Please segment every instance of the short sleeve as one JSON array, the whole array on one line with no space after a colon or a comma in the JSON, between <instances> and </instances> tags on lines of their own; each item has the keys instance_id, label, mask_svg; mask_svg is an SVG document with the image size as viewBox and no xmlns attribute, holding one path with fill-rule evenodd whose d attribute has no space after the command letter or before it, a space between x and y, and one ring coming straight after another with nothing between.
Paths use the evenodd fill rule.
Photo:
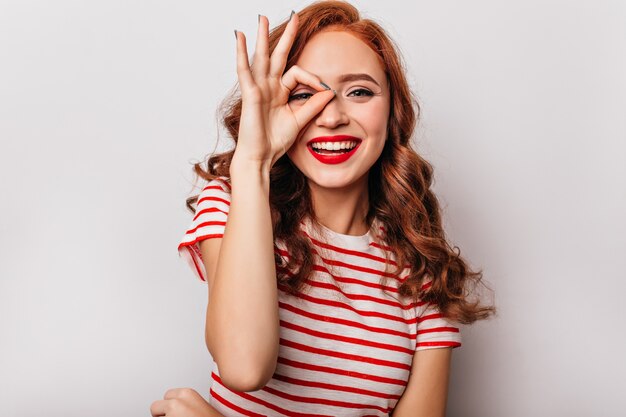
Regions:
<instances>
[{"instance_id":1,"label":"short sleeve","mask_svg":"<svg viewBox=\"0 0 626 417\"><path fill-rule=\"evenodd\" d=\"M178 248L179 256L184 259L191 268L195 276L206 283L206 272L199 246L199 242L205 239L216 238L222 238L224 233L226 222L231 200L230 195L231 189L227 177L219 177L212 180L203 188L198 197L196 204L196 212L187 231L186 231L179 244Z\"/></svg>"},{"instance_id":2,"label":"short sleeve","mask_svg":"<svg viewBox=\"0 0 626 417\"><path fill-rule=\"evenodd\" d=\"M434 348L447 347L455 348L461 346L461 335L458 327L444 317L436 306L431 304L426 304L419 309L417 323L416 346L416 351Z\"/></svg>"}]
</instances>

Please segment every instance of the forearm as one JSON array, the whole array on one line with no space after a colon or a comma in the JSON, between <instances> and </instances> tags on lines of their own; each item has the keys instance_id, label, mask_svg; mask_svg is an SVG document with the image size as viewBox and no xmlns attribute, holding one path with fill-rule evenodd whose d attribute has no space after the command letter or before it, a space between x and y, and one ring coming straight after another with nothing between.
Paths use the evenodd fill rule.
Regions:
<instances>
[{"instance_id":1,"label":"forearm","mask_svg":"<svg viewBox=\"0 0 626 417\"><path fill-rule=\"evenodd\" d=\"M250 163L241 164L234 161L231 167L231 200L226 229L222 240L215 278L211 291L207 312L207 337L213 350L212 354L217 363L223 380L241 388L257 388L270 378L275 368L278 351L279 331L278 306L273 244L273 234L269 202L269 170L256 164Z\"/></svg>"}]
</instances>

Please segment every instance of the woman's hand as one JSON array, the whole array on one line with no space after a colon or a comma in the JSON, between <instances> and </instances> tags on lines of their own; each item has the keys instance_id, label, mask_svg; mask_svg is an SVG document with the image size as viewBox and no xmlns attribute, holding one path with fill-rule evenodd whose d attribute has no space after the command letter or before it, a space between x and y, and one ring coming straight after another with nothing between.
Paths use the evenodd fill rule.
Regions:
<instances>
[{"instance_id":1,"label":"woman's hand","mask_svg":"<svg viewBox=\"0 0 626 417\"><path fill-rule=\"evenodd\" d=\"M157 400L151 404L150 410L153 417L161 416L172 417L224 417L218 412L196 391L190 388L174 388L168 390L164 396L164 400Z\"/></svg>"},{"instance_id":2,"label":"woman's hand","mask_svg":"<svg viewBox=\"0 0 626 417\"><path fill-rule=\"evenodd\" d=\"M258 36L251 69L249 64L245 36L242 32L236 32L237 40L237 72L242 98L242 109L237 142L234 158L247 162L254 161L271 167L292 145L301 129L333 98L335 93L324 86L318 77L294 65L284 74L287 58L297 32L298 15L294 12L270 58L269 53L269 22L265 16L259 16ZM303 104L292 110L289 105L290 92L300 84L311 88L315 93Z\"/></svg>"}]
</instances>

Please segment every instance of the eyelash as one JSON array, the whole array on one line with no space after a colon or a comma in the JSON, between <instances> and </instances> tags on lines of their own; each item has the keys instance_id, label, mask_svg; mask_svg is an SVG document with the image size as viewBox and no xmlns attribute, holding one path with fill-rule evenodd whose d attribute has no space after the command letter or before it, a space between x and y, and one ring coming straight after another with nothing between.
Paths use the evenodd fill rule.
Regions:
<instances>
[{"instance_id":1,"label":"eyelash","mask_svg":"<svg viewBox=\"0 0 626 417\"><path fill-rule=\"evenodd\" d=\"M372 96L375 94L374 93L367 89L363 88L359 88L354 90L349 94L352 94L356 92L361 92L365 93L364 95L360 95L355 97L361 97ZM296 94L289 97L289 101L297 99L304 98L301 96L312 96L312 94L310 93L298 93L300 94Z\"/></svg>"}]
</instances>

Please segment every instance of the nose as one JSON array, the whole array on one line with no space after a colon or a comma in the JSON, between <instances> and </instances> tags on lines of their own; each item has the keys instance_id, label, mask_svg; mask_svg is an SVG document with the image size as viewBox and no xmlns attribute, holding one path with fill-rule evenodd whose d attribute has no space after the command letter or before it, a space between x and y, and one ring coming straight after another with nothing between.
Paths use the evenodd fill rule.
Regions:
<instances>
[{"instance_id":1,"label":"nose","mask_svg":"<svg viewBox=\"0 0 626 417\"><path fill-rule=\"evenodd\" d=\"M322 110L316 117L315 122L318 127L335 128L342 125L348 124L349 120L347 113L346 113L341 99L339 96L335 96Z\"/></svg>"}]
</instances>

